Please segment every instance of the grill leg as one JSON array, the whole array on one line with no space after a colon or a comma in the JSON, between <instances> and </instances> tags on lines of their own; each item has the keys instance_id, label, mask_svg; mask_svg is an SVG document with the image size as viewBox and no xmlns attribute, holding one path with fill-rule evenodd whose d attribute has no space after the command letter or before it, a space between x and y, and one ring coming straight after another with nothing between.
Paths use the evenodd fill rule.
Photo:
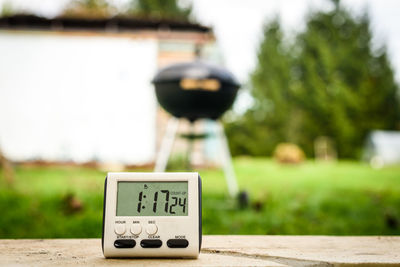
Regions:
<instances>
[{"instance_id":1,"label":"grill leg","mask_svg":"<svg viewBox=\"0 0 400 267\"><path fill-rule=\"evenodd\" d=\"M221 146L222 158L221 156L224 173L228 188L229 193L231 197L236 197L238 194L238 185L236 179L236 178L233 167L231 154L229 148L226 136L221 122L217 121L216 124L217 124L217 128L218 136Z\"/></svg>"},{"instance_id":2,"label":"grill leg","mask_svg":"<svg viewBox=\"0 0 400 267\"><path fill-rule=\"evenodd\" d=\"M192 156L194 144L194 139L192 138L188 138L187 153L186 169L188 170L192 170ZM190 121L189 129L189 133L190 135L194 135L195 133L195 126L194 121Z\"/></svg>"},{"instance_id":3,"label":"grill leg","mask_svg":"<svg viewBox=\"0 0 400 267\"><path fill-rule=\"evenodd\" d=\"M163 137L160 149L158 153L154 170L156 172L164 172L166 169L168 161L169 158L172 150L172 148L176 134L179 124L179 119L172 117L168 120L168 122L167 127Z\"/></svg>"}]
</instances>

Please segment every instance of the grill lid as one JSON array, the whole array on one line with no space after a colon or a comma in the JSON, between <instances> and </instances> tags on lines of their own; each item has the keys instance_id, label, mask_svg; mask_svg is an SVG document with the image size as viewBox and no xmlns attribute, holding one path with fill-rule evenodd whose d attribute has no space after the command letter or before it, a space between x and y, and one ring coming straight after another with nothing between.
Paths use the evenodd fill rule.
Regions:
<instances>
[{"instance_id":1,"label":"grill lid","mask_svg":"<svg viewBox=\"0 0 400 267\"><path fill-rule=\"evenodd\" d=\"M152 82L155 84L159 84L171 82L178 82L183 79L204 80L209 79L213 79L217 80L221 83L228 84L232 85L236 87L240 87L240 85L233 75L233 74L221 67L208 63L201 61L194 61L194 62L174 64L174 65L166 67L160 70L154 78Z\"/></svg>"}]
</instances>

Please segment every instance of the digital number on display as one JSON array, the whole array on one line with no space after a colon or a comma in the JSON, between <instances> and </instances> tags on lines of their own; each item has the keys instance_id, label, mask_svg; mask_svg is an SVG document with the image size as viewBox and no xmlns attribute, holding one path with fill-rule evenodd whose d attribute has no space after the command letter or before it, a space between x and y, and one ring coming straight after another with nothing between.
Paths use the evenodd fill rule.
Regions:
<instances>
[{"instance_id":1,"label":"digital number on display","mask_svg":"<svg viewBox=\"0 0 400 267\"><path fill-rule=\"evenodd\" d=\"M117 216L187 216L188 204L188 186L187 182L118 182L117 203Z\"/></svg>"}]
</instances>

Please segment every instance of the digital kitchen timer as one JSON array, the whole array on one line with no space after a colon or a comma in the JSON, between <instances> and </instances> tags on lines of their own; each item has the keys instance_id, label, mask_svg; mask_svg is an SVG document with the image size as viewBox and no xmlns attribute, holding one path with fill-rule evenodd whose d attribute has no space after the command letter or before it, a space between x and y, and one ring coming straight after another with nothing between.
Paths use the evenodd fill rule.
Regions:
<instances>
[{"instance_id":1,"label":"digital kitchen timer","mask_svg":"<svg viewBox=\"0 0 400 267\"><path fill-rule=\"evenodd\" d=\"M198 173L148 173L116 172L107 174L104 191L102 250L105 257L174 257L197 258L200 252L202 235L201 216L201 180Z\"/></svg>"}]
</instances>

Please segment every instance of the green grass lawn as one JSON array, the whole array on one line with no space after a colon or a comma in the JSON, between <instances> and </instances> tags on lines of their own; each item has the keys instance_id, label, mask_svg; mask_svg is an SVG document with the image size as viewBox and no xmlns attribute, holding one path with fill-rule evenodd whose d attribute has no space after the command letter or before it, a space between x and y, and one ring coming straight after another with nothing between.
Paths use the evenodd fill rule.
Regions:
<instances>
[{"instance_id":1,"label":"green grass lawn","mask_svg":"<svg viewBox=\"0 0 400 267\"><path fill-rule=\"evenodd\" d=\"M249 209L238 209L236 201L229 198L222 170L199 170L203 183L203 234L317 234L340 235L387 235L400 234L400 166L374 170L367 165L356 162L341 162L329 164L309 162L296 166L280 165L268 159L237 158L234 163L240 187L249 193L251 201ZM105 173L94 169L63 167L16 167L16 182L12 188L8 187L0 177L0 238L43 238L66 237L101 237L103 189ZM65 199L71 193L83 204L83 210L73 213L68 209Z\"/></svg>"}]
</instances>

